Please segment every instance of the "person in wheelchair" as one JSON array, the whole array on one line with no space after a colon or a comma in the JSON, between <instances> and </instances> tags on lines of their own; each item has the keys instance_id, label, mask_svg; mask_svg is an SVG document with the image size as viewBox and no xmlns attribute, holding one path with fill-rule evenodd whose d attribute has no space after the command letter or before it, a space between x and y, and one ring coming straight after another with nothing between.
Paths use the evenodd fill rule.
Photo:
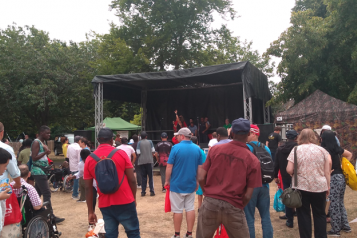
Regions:
<instances>
[{"instance_id":1,"label":"person in wheelchair","mask_svg":"<svg viewBox=\"0 0 357 238\"><path fill-rule=\"evenodd\" d=\"M20 209L23 215L23 218L21 223L23 228L24 237L51 237L56 238L60 236L61 234L57 229L55 216L52 214L51 210L46 207L47 202L43 203L35 188L27 182L28 179L31 175L27 165L20 165L19 167L21 174L21 189L13 189L13 191L17 197L19 202Z\"/></svg>"}]
</instances>

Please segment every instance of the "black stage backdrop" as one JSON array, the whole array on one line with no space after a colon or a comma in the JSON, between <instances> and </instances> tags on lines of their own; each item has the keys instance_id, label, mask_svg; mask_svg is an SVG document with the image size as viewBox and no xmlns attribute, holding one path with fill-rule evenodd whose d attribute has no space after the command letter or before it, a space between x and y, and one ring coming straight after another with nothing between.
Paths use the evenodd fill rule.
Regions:
<instances>
[{"instance_id":1,"label":"black stage backdrop","mask_svg":"<svg viewBox=\"0 0 357 238\"><path fill-rule=\"evenodd\" d=\"M234 86L195 89L160 91L149 91L147 97L147 116L146 129L151 139L159 141L161 132L157 131L166 131L171 139L173 135L173 122L175 118L174 110L178 109L178 115L183 115L187 126L191 117L197 126L197 118L208 117L211 124L211 133L218 127L223 126L226 118L227 118L231 121L240 117L244 117L244 108L242 90L242 85L232 85ZM260 124L264 123L262 115L263 113L263 105L262 101L258 99L253 99L253 120L255 119L254 123Z\"/></svg>"}]
</instances>

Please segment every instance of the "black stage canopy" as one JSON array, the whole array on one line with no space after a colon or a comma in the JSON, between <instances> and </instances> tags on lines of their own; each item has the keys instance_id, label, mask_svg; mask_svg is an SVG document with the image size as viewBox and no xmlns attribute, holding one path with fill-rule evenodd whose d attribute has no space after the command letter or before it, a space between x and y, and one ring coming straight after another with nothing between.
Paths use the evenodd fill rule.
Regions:
<instances>
[{"instance_id":1,"label":"black stage canopy","mask_svg":"<svg viewBox=\"0 0 357 238\"><path fill-rule=\"evenodd\" d=\"M252 111L253 117L253 123L264 124L264 103L271 99L271 94L269 90L267 77L258 69L249 62L234 63L197 68L160 72L127 74L113 75L102 75L94 77L92 82L96 91L97 83L103 83L103 96L105 99L118 100L139 103L146 109L146 117L144 117L144 127L146 131L160 131L164 130L168 131L172 130L172 122L175 118L174 110L177 109L179 114L184 116L186 123L192 118L196 121L198 117L208 117L213 129L223 125L225 118L234 119L245 116L244 110L243 89L245 99L251 98Z\"/></svg>"}]
</instances>

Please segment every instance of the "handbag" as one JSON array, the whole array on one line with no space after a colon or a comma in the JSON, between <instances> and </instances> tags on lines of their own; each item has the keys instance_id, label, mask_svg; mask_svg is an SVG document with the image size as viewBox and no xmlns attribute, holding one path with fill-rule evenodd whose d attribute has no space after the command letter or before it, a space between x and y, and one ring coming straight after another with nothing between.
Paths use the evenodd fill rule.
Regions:
<instances>
[{"instance_id":1,"label":"handbag","mask_svg":"<svg viewBox=\"0 0 357 238\"><path fill-rule=\"evenodd\" d=\"M17 198L14 192L13 191L10 197L11 198L6 199L6 209L4 222L4 226L12 224L16 224L22 221L22 216Z\"/></svg>"},{"instance_id":2,"label":"handbag","mask_svg":"<svg viewBox=\"0 0 357 238\"><path fill-rule=\"evenodd\" d=\"M282 202L286 207L291 208L300 208L302 205L302 197L300 191L297 190L290 187L285 189L280 197L282 200ZM294 150L294 184L297 188L298 185L297 176L297 147L295 147Z\"/></svg>"},{"instance_id":3,"label":"handbag","mask_svg":"<svg viewBox=\"0 0 357 238\"><path fill-rule=\"evenodd\" d=\"M355 169L353 165L344 157L342 157L341 161L341 165L342 169L345 179L346 184L353 190L357 190L357 177Z\"/></svg>"},{"instance_id":4,"label":"handbag","mask_svg":"<svg viewBox=\"0 0 357 238\"><path fill-rule=\"evenodd\" d=\"M274 197L274 201L273 206L274 210L278 211L276 212L281 212L285 211L285 207L283 203L282 202L281 197L280 199L282 192L283 194L283 190L280 188L279 188Z\"/></svg>"}]
</instances>

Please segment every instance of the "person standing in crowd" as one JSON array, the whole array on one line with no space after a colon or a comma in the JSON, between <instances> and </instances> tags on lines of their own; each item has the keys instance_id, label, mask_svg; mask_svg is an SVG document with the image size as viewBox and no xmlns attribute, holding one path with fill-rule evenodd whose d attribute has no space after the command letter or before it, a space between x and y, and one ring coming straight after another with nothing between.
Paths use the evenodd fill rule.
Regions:
<instances>
[{"instance_id":1,"label":"person standing in crowd","mask_svg":"<svg viewBox=\"0 0 357 238\"><path fill-rule=\"evenodd\" d=\"M194 208L195 192L198 188L197 175L198 169L202 164L202 158L200 148L191 142L191 131L187 128L181 128L178 132L178 139L180 143L174 146L171 151L168 162L166 172L166 180L165 185L170 186L170 192L171 210L174 214L173 219L174 223L175 235L171 238L180 237L180 232L184 208L186 212L187 230L186 237L192 238L192 232L195 220L195 212Z\"/></svg>"},{"instance_id":2,"label":"person standing in crowd","mask_svg":"<svg viewBox=\"0 0 357 238\"><path fill-rule=\"evenodd\" d=\"M324 125L321 129L320 138L321 140L322 134L326 131L332 131L332 130L331 126L327 125ZM340 146L340 142L336 135L335 136L336 141L338 145L339 146Z\"/></svg>"},{"instance_id":3,"label":"person standing in crowd","mask_svg":"<svg viewBox=\"0 0 357 238\"><path fill-rule=\"evenodd\" d=\"M80 137L79 141L78 143L81 148L81 149L85 149L90 150L90 145L88 140L84 137Z\"/></svg>"},{"instance_id":4,"label":"person standing in crowd","mask_svg":"<svg viewBox=\"0 0 357 238\"><path fill-rule=\"evenodd\" d=\"M280 135L281 129L280 127L275 127L274 132L270 133L268 137L268 141L266 142L266 146L268 146L271 152L272 158L274 162L275 159L275 154L280 142L281 142L282 139Z\"/></svg>"},{"instance_id":5,"label":"person standing in crowd","mask_svg":"<svg viewBox=\"0 0 357 238\"><path fill-rule=\"evenodd\" d=\"M115 144L119 144L119 146L122 142L121 141L120 133L118 132L116 133Z\"/></svg>"},{"instance_id":6,"label":"person standing in crowd","mask_svg":"<svg viewBox=\"0 0 357 238\"><path fill-rule=\"evenodd\" d=\"M128 145L128 139L126 137L122 137L124 138L121 138L121 142L122 144L116 148L123 150L124 152L125 150L125 152L128 156L130 160L134 165L136 161L136 153L132 146Z\"/></svg>"},{"instance_id":7,"label":"person standing in crowd","mask_svg":"<svg viewBox=\"0 0 357 238\"><path fill-rule=\"evenodd\" d=\"M294 130L290 130L286 132L286 134L287 142L283 145L279 147L278 148L276 152L276 157L274 163L274 173L275 181L278 185L280 182L278 176L279 171L280 169L281 176L283 181L282 181L284 189L291 187L291 185L292 177L288 174L286 170L288 162L287 158L295 146L298 146L297 142L298 133ZM281 216L279 216L280 219L287 220L286 222L286 226L290 228L293 228L294 218L294 210L291 208L285 207L285 215Z\"/></svg>"},{"instance_id":8,"label":"person standing in crowd","mask_svg":"<svg viewBox=\"0 0 357 238\"><path fill-rule=\"evenodd\" d=\"M199 139L200 143L208 143L208 136L207 138L205 134L204 133L204 132L206 128L206 125L203 117L200 118L199 129Z\"/></svg>"},{"instance_id":9,"label":"person standing in crowd","mask_svg":"<svg viewBox=\"0 0 357 238\"><path fill-rule=\"evenodd\" d=\"M173 126L174 132L176 132L180 130L181 128L186 127L187 127L187 125L185 121L183 116L182 115L178 116L177 111L176 109L175 111L176 117L176 121L173 122Z\"/></svg>"},{"instance_id":10,"label":"person standing in crowd","mask_svg":"<svg viewBox=\"0 0 357 238\"><path fill-rule=\"evenodd\" d=\"M35 187L39 195L39 196L43 195L43 201L48 203L47 207L53 212L51 201L51 191L49 187L48 180L46 173L41 169L44 167L48 167L49 165L47 157L51 152L45 144L45 140L49 140L51 135L50 128L46 126L41 126L39 131L39 135L32 144L31 148L31 152L32 164L31 173L35 181ZM60 218L56 217L56 223L59 223L65 220L64 218Z\"/></svg>"},{"instance_id":11,"label":"person standing in crowd","mask_svg":"<svg viewBox=\"0 0 357 238\"><path fill-rule=\"evenodd\" d=\"M202 189L199 184L198 190L196 192L198 203L198 210L199 210L202 204L203 200L203 193ZM206 156L203 150L199 147L201 149L202 163L203 164L204 164L206 160ZM192 136L191 139L192 143L197 144L195 145L199 146L198 143L198 138L194 136Z\"/></svg>"},{"instance_id":12,"label":"person standing in crowd","mask_svg":"<svg viewBox=\"0 0 357 238\"><path fill-rule=\"evenodd\" d=\"M76 179L80 180L79 181L80 196L77 202L86 202L86 192L85 183L83 179L84 167L86 158L90 155L91 151L87 149L83 149L80 151L80 155L81 159L78 165L78 171L75 175Z\"/></svg>"},{"instance_id":13,"label":"person standing in crowd","mask_svg":"<svg viewBox=\"0 0 357 238\"><path fill-rule=\"evenodd\" d=\"M231 128L231 125L229 119L227 119L229 118L225 119L225 125L223 127L227 130Z\"/></svg>"},{"instance_id":14,"label":"person standing in crowd","mask_svg":"<svg viewBox=\"0 0 357 238\"><path fill-rule=\"evenodd\" d=\"M79 142L81 138L80 136L75 136L74 139L74 143L68 146L67 152L67 156L69 159L69 167L72 174L73 175L78 172L78 165L80 161L80 152L82 149L79 144ZM78 201L79 197L79 190L78 192L79 186L79 180L75 178L74 177L73 188L72 198Z\"/></svg>"},{"instance_id":15,"label":"person standing in crowd","mask_svg":"<svg viewBox=\"0 0 357 238\"><path fill-rule=\"evenodd\" d=\"M137 188L141 188L142 179L140 167L138 164L138 156L136 152L139 136L135 134L132 136L133 142L134 143L130 145L132 146L134 150L136 155L136 159L134 163L136 176L137 184Z\"/></svg>"},{"instance_id":16,"label":"person standing in crowd","mask_svg":"<svg viewBox=\"0 0 357 238\"><path fill-rule=\"evenodd\" d=\"M254 154L251 153L246 144L250 133L250 121L240 117L232 122L232 134L233 140L232 142L213 147L209 153L206 161L199 171L198 178L201 187L205 197L198 216L197 234L196 238L211 238L220 224L223 224L230 238L245 238L249 237L249 231L243 209L249 202L253 194L254 188L262 186L261 170L259 161ZM239 220L239 226L236 225Z\"/></svg>"},{"instance_id":17,"label":"person standing in crowd","mask_svg":"<svg viewBox=\"0 0 357 238\"><path fill-rule=\"evenodd\" d=\"M194 122L192 118L190 120L190 125L188 126L188 130L189 128L193 136L197 136L197 127L198 126L194 125Z\"/></svg>"},{"instance_id":18,"label":"person standing in crowd","mask_svg":"<svg viewBox=\"0 0 357 238\"><path fill-rule=\"evenodd\" d=\"M311 209L312 209L314 222L314 237L326 237L326 213L325 215L326 198L329 193L331 166L331 157L325 149L317 145L315 134L312 129L303 129L298 138L298 146L296 151L297 157L297 180L298 184L296 187L292 178L292 188L299 190L302 196L302 207L295 209L297 210L298 224L300 237L312 237ZM289 155L288 159L288 164L286 170L292 177L295 172L294 169L294 154L295 149L293 149Z\"/></svg>"},{"instance_id":19,"label":"person standing in crowd","mask_svg":"<svg viewBox=\"0 0 357 238\"><path fill-rule=\"evenodd\" d=\"M146 194L147 181L149 177L150 196L155 196L153 181L153 157L155 153L155 149L152 141L147 139L147 134L144 130L141 133L141 139L138 143L136 151L139 156L138 163L140 167L142 179L142 189L141 196L145 196Z\"/></svg>"},{"instance_id":20,"label":"person standing in crowd","mask_svg":"<svg viewBox=\"0 0 357 238\"><path fill-rule=\"evenodd\" d=\"M228 130L223 127L218 127L216 131L217 135L217 140L218 142L214 145L212 146L215 146L231 142L233 140L229 139L228 138Z\"/></svg>"},{"instance_id":21,"label":"person standing in crowd","mask_svg":"<svg viewBox=\"0 0 357 238\"><path fill-rule=\"evenodd\" d=\"M29 160L31 152L31 146L33 141L30 139L28 139L23 142L23 148L19 154L18 159L18 165L23 164L27 164Z\"/></svg>"},{"instance_id":22,"label":"person standing in crowd","mask_svg":"<svg viewBox=\"0 0 357 238\"><path fill-rule=\"evenodd\" d=\"M62 146L62 152L64 156L66 161L69 162L69 160L67 156L67 151L69 144L69 139L67 137L63 137L61 138Z\"/></svg>"},{"instance_id":23,"label":"person standing in crowd","mask_svg":"<svg viewBox=\"0 0 357 238\"><path fill-rule=\"evenodd\" d=\"M217 143L218 143L217 137L217 133L215 132L212 133L212 138L209 142L208 144L209 150L210 150L212 146L213 146Z\"/></svg>"},{"instance_id":24,"label":"person standing in crowd","mask_svg":"<svg viewBox=\"0 0 357 238\"><path fill-rule=\"evenodd\" d=\"M30 136L26 135L24 136L24 140L26 140L30 138L28 137Z\"/></svg>"},{"instance_id":25,"label":"person standing in crowd","mask_svg":"<svg viewBox=\"0 0 357 238\"><path fill-rule=\"evenodd\" d=\"M103 194L98 188L99 198L99 205L105 224L106 238L117 238L119 234L118 227L122 223L128 238L140 238L139 222L136 207L136 183L132 164L125 152L119 149L111 158L116 166L119 183L124 178L123 182L116 192L109 194ZM91 156L88 156L85 162L83 179L84 178L86 186L86 199L88 211L88 220L90 224L96 224L97 218L93 208L93 179L97 181L95 170L97 163ZM99 131L97 139L100 145L98 147L93 153L100 158L106 158L113 150L113 132L108 128L103 128Z\"/></svg>"},{"instance_id":26,"label":"person standing in crowd","mask_svg":"<svg viewBox=\"0 0 357 238\"><path fill-rule=\"evenodd\" d=\"M204 129L202 133L205 141L205 143L207 143L209 138L208 137L208 131L211 126L209 121L207 116L204 121L205 128Z\"/></svg>"},{"instance_id":27,"label":"person standing in crowd","mask_svg":"<svg viewBox=\"0 0 357 238\"><path fill-rule=\"evenodd\" d=\"M273 238L273 229L270 217L270 213L269 211L270 207L270 203L269 184L268 183L264 184L264 182L261 187L254 188L252 196L249 202L244 209L249 229L250 238L255 238L255 229L254 225L255 217L255 209L257 208L260 214L263 233L263 238ZM258 140L260 134L260 130L258 126L251 124L250 135L248 138L248 143L247 145L251 152L254 153L254 149L251 143L259 147L262 145ZM268 147L264 145L267 152L271 155L271 153Z\"/></svg>"},{"instance_id":28,"label":"person standing in crowd","mask_svg":"<svg viewBox=\"0 0 357 238\"><path fill-rule=\"evenodd\" d=\"M340 232L343 231L348 233L352 232L347 218L347 213L344 204L344 197L346 186L345 178L342 171L341 166L340 158L344 156L347 160L351 161L352 157L352 153L348 151L341 148L337 143L334 132L330 131L325 131L322 135L322 142L321 146L328 151L331 157L332 161L332 166L331 181L330 185L331 189L329 198L331 202L330 207L331 226L331 230L326 234L333 236L340 236Z\"/></svg>"},{"instance_id":29,"label":"person standing in crowd","mask_svg":"<svg viewBox=\"0 0 357 238\"><path fill-rule=\"evenodd\" d=\"M164 187L166 179L166 172L167 162L171 151L172 145L173 144L167 141L168 136L166 132L163 132L161 135L161 142L157 143L155 149L156 153L155 154L156 159L159 165L161 178L162 184L162 188L163 186L162 192L165 193L166 191L166 189Z\"/></svg>"}]
</instances>

